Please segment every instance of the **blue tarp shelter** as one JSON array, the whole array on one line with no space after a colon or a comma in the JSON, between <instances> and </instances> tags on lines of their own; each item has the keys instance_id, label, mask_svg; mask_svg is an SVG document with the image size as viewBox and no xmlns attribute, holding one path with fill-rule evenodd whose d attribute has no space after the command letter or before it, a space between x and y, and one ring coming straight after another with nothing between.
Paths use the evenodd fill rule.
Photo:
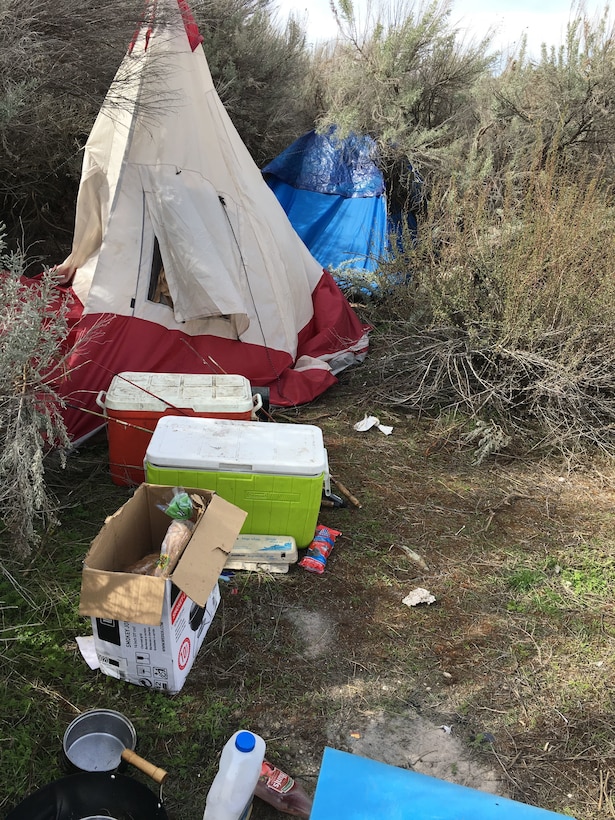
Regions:
<instances>
[{"instance_id":1,"label":"blue tarp shelter","mask_svg":"<svg viewBox=\"0 0 615 820\"><path fill-rule=\"evenodd\" d=\"M345 279L345 273L364 274L376 271L378 258L387 252L390 228L384 178L376 162L377 152L376 144L370 137L352 134L341 140L333 128L323 135L311 130L295 141L262 170L265 179L284 209L291 223L314 257L337 278Z\"/></svg>"}]
</instances>

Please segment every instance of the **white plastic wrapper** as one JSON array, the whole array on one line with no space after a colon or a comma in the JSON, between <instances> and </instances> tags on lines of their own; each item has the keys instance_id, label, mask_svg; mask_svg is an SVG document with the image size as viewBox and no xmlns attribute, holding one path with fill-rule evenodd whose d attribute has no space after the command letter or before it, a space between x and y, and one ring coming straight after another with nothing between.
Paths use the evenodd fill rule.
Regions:
<instances>
[{"instance_id":1,"label":"white plastic wrapper","mask_svg":"<svg viewBox=\"0 0 615 820\"><path fill-rule=\"evenodd\" d=\"M385 435L389 435L392 433L393 427L380 424L380 420L374 416L369 416L366 414L363 420L359 421L354 426L355 431L363 432L368 430L375 426Z\"/></svg>"},{"instance_id":2,"label":"white plastic wrapper","mask_svg":"<svg viewBox=\"0 0 615 820\"><path fill-rule=\"evenodd\" d=\"M422 604L430 604L436 601L435 596L425 589L418 587L411 591L402 601L402 603L409 607L413 607Z\"/></svg>"}]
</instances>

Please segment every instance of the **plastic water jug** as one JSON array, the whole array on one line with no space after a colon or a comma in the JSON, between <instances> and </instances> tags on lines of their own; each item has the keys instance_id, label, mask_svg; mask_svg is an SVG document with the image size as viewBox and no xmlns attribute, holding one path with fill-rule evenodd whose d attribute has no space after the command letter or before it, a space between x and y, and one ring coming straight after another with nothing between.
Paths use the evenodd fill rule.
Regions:
<instances>
[{"instance_id":1,"label":"plastic water jug","mask_svg":"<svg viewBox=\"0 0 615 820\"><path fill-rule=\"evenodd\" d=\"M265 753L265 742L260 736L248 731L242 730L236 732L227 742L222 751L218 771L212 783L207 796L203 820L246 820L250 816L254 792L260 775Z\"/></svg>"}]
</instances>

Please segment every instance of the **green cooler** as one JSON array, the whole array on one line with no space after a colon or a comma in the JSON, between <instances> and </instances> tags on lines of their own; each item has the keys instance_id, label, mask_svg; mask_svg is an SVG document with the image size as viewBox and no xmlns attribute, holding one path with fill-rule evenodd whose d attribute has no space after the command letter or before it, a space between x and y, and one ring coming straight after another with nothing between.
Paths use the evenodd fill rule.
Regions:
<instances>
[{"instance_id":1,"label":"green cooler","mask_svg":"<svg viewBox=\"0 0 615 820\"><path fill-rule=\"evenodd\" d=\"M328 462L321 429L313 425L247 421L193 417L164 416L158 421L146 452L144 463L147 483L212 490L248 514L241 532L262 535L287 535L295 539L297 548L308 547L314 535L324 489L329 492Z\"/></svg>"}]
</instances>

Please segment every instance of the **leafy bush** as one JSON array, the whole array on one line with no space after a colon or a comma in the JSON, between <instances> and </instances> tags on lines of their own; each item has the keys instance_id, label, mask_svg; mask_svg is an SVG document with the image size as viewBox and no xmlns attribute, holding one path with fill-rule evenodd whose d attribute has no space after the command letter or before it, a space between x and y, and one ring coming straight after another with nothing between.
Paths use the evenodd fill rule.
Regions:
<instances>
[{"instance_id":1,"label":"leafy bush","mask_svg":"<svg viewBox=\"0 0 615 820\"><path fill-rule=\"evenodd\" d=\"M487 170L494 184L502 185L512 173L522 188L529 173L538 166L542 169L553 160L554 151L561 168L576 172L597 171L613 180L612 143L615 116L611 103L615 89L612 67L615 56L615 26L608 22L608 7L602 18L590 19L578 9L569 24L563 43L559 47L543 48L540 59L529 60L523 45L500 75L483 78L477 97L480 123L473 148L475 157L489 160Z\"/></svg>"},{"instance_id":2,"label":"leafy bush","mask_svg":"<svg viewBox=\"0 0 615 820\"><path fill-rule=\"evenodd\" d=\"M39 258L52 253L54 261L61 261L70 245L76 193L81 165L81 151L107 89L126 47L142 9L141 1L97 0L0 0L0 144L0 208L13 248L24 234L28 248L36 242ZM37 262L30 249L29 260Z\"/></svg>"},{"instance_id":3,"label":"leafy bush","mask_svg":"<svg viewBox=\"0 0 615 820\"><path fill-rule=\"evenodd\" d=\"M467 147L476 128L477 119L475 85L491 68L496 56L488 53L489 39L467 43L460 38L450 22L451 2L418 5L407 0L388 5L368 6L367 18L362 25L350 0L338 0L333 4L340 29L340 39L317 52L313 63L309 90L319 105L318 128L325 129L335 124L342 134L352 131L370 134L378 143L383 170L391 188L410 162L423 176L438 171L450 177L451 169L467 163Z\"/></svg>"}]
</instances>

